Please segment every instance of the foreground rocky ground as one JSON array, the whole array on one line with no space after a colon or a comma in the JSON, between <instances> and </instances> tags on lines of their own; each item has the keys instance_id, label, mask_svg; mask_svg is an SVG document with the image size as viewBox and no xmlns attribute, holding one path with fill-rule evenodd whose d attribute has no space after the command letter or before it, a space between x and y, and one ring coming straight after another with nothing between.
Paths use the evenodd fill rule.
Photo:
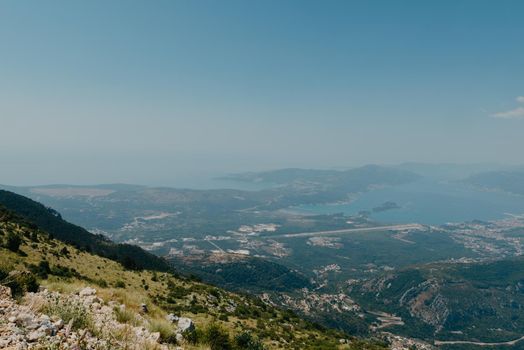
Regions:
<instances>
[{"instance_id":1,"label":"foreground rocky ground","mask_svg":"<svg viewBox=\"0 0 524 350\"><path fill-rule=\"evenodd\" d=\"M153 350L182 349L171 345L161 344L161 337L159 332L151 332L148 328L148 322L145 318L138 314L125 313L125 306L114 302L105 303L96 296L96 290L91 288L85 288L76 294L69 295L43 290L37 293L29 293L19 302L12 299L10 288L0 286L0 349L12 350L33 349L68 349L73 350L88 349L99 350L120 349ZM192 322L188 319L173 317L171 321L175 323L174 328L179 324L177 336L178 340L183 342L181 332L192 327ZM118 322L118 318L125 319L126 323Z\"/></svg>"}]
</instances>

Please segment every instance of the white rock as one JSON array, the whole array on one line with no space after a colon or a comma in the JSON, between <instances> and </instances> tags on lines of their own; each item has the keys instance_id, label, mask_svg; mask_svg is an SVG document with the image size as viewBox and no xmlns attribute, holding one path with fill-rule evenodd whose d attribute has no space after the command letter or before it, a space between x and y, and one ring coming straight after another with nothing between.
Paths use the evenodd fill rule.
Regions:
<instances>
[{"instance_id":1,"label":"white rock","mask_svg":"<svg viewBox=\"0 0 524 350\"><path fill-rule=\"evenodd\" d=\"M64 325L64 321L61 319L58 320L53 324L55 328L60 329L62 329Z\"/></svg>"},{"instance_id":2,"label":"white rock","mask_svg":"<svg viewBox=\"0 0 524 350\"><path fill-rule=\"evenodd\" d=\"M27 339L29 342L33 342L38 340L39 339L43 337L45 337L45 333L40 331L32 331L27 335Z\"/></svg>"},{"instance_id":3,"label":"white rock","mask_svg":"<svg viewBox=\"0 0 524 350\"><path fill-rule=\"evenodd\" d=\"M24 350L28 349L28 346L26 342L24 341L19 343L16 346L16 350Z\"/></svg>"},{"instance_id":4,"label":"white rock","mask_svg":"<svg viewBox=\"0 0 524 350\"><path fill-rule=\"evenodd\" d=\"M154 332L150 334L149 339L154 342L160 342L161 336L159 332Z\"/></svg>"},{"instance_id":5,"label":"white rock","mask_svg":"<svg viewBox=\"0 0 524 350\"><path fill-rule=\"evenodd\" d=\"M180 317L178 320L178 332L182 333L186 331L192 331L195 329L193 321L189 318L184 317Z\"/></svg>"},{"instance_id":6,"label":"white rock","mask_svg":"<svg viewBox=\"0 0 524 350\"><path fill-rule=\"evenodd\" d=\"M89 296L96 295L96 289L88 287L86 287L79 292L79 296L84 297Z\"/></svg>"},{"instance_id":7,"label":"white rock","mask_svg":"<svg viewBox=\"0 0 524 350\"><path fill-rule=\"evenodd\" d=\"M178 343L182 343L184 340L184 338L182 334L181 333L177 333L175 337L176 337L177 344Z\"/></svg>"},{"instance_id":8,"label":"white rock","mask_svg":"<svg viewBox=\"0 0 524 350\"><path fill-rule=\"evenodd\" d=\"M33 316L27 313L19 313L16 317L16 321L21 324L29 324L33 322Z\"/></svg>"},{"instance_id":9,"label":"white rock","mask_svg":"<svg viewBox=\"0 0 524 350\"><path fill-rule=\"evenodd\" d=\"M178 322L179 318L179 317L173 314L169 314L166 316L166 320L173 323Z\"/></svg>"}]
</instances>

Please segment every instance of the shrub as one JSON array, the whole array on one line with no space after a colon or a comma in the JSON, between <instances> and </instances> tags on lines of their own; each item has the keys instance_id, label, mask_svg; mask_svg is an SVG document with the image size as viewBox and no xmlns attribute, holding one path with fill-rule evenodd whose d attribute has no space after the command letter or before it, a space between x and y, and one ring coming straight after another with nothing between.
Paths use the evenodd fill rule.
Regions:
<instances>
[{"instance_id":1,"label":"shrub","mask_svg":"<svg viewBox=\"0 0 524 350\"><path fill-rule=\"evenodd\" d=\"M10 272L12 268L6 265L0 265L0 282L2 282L9 274L9 270Z\"/></svg>"},{"instance_id":2,"label":"shrub","mask_svg":"<svg viewBox=\"0 0 524 350\"><path fill-rule=\"evenodd\" d=\"M218 325L216 324L210 324L205 331L205 339L211 350L228 350L232 349L231 342L230 344L229 336L228 332Z\"/></svg>"},{"instance_id":3,"label":"shrub","mask_svg":"<svg viewBox=\"0 0 524 350\"><path fill-rule=\"evenodd\" d=\"M115 288L126 288L126 284L122 281L120 280L116 282L115 283Z\"/></svg>"},{"instance_id":4,"label":"shrub","mask_svg":"<svg viewBox=\"0 0 524 350\"><path fill-rule=\"evenodd\" d=\"M189 343L191 344L195 344L198 343L200 337L198 332L195 330L190 330L188 329L182 333L183 338Z\"/></svg>"},{"instance_id":5,"label":"shrub","mask_svg":"<svg viewBox=\"0 0 524 350\"><path fill-rule=\"evenodd\" d=\"M240 350L263 350L265 349L262 343L257 339L253 337L250 333L246 332L245 332L236 336L234 340L235 348L236 348Z\"/></svg>"},{"instance_id":6,"label":"shrub","mask_svg":"<svg viewBox=\"0 0 524 350\"><path fill-rule=\"evenodd\" d=\"M132 270L140 270L139 266L135 260L129 256L125 256L124 258L120 259L119 260L125 269Z\"/></svg>"},{"instance_id":7,"label":"shrub","mask_svg":"<svg viewBox=\"0 0 524 350\"><path fill-rule=\"evenodd\" d=\"M99 286L99 287L103 288L107 288L108 287L108 283L103 279L101 278L96 280L93 282Z\"/></svg>"},{"instance_id":8,"label":"shrub","mask_svg":"<svg viewBox=\"0 0 524 350\"><path fill-rule=\"evenodd\" d=\"M72 321L72 330L86 329L93 329L93 323L90 315L87 311L83 305L74 302L61 300L57 298L57 299L51 301L45 306L44 311L45 314L56 316L60 318L67 324Z\"/></svg>"},{"instance_id":9,"label":"shrub","mask_svg":"<svg viewBox=\"0 0 524 350\"><path fill-rule=\"evenodd\" d=\"M37 281L34 275L27 271L22 272L20 271L12 271L6 275L5 277L5 272L0 273L0 277L4 276L3 278L0 278L2 284L10 288L12 295L16 298L22 296L27 292L37 292L39 286Z\"/></svg>"},{"instance_id":10,"label":"shrub","mask_svg":"<svg viewBox=\"0 0 524 350\"><path fill-rule=\"evenodd\" d=\"M68 267L60 265L56 265L51 268L51 270L50 274L57 276L69 278L73 277L77 277L81 276L76 272L76 270L68 268Z\"/></svg>"},{"instance_id":11,"label":"shrub","mask_svg":"<svg viewBox=\"0 0 524 350\"><path fill-rule=\"evenodd\" d=\"M51 273L51 269L48 261L46 260L41 260L38 265L31 264L28 267L31 272L39 277L39 278L43 279L47 279L49 273L50 274Z\"/></svg>"},{"instance_id":12,"label":"shrub","mask_svg":"<svg viewBox=\"0 0 524 350\"><path fill-rule=\"evenodd\" d=\"M21 237L19 235L12 232L9 232L6 239L6 248L14 252L18 252L22 241Z\"/></svg>"},{"instance_id":13,"label":"shrub","mask_svg":"<svg viewBox=\"0 0 524 350\"><path fill-rule=\"evenodd\" d=\"M176 299L181 299L187 295L188 295L192 292L188 289L181 286L174 285L169 289L169 293L168 298L173 301L171 302L177 302L173 300Z\"/></svg>"},{"instance_id":14,"label":"shrub","mask_svg":"<svg viewBox=\"0 0 524 350\"><path fill-rule=\"evenodd\" d=\"M60 251L60 253L62 256L69 257L70 255L70 253L68 249L66 249L68 248L64 246Z\"/></svg>"}]
</instances>

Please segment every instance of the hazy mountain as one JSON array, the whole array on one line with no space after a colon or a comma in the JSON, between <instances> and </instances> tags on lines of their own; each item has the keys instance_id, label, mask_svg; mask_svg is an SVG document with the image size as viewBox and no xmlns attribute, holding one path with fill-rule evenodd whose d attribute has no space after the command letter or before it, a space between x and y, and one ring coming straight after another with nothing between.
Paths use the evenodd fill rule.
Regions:
<instances>
[{"instance_id":1,"label":"hazy mountain","mask_svg":"<svg viewBox=\"0 0 524 350\"><path fill-rule=\"evenodd\" d=\"M464 180L464 182L487 190L497 190L516 194L520 195L524 195L524 170L515 170L511 171L497 171L485 172L473 175Z\"/></svg>"}]
</instances>

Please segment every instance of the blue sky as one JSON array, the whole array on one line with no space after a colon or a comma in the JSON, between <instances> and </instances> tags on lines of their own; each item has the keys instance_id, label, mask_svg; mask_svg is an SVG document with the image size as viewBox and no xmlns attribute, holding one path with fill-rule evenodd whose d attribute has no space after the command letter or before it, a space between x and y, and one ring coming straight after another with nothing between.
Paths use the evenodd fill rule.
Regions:
<instances>
[{"instance_id":1,"label":"blue sky","mask_svg":"<svg viewBox=\"0 0 524 350\"><path fill-rule=\"evenodd\" d=\"M128 182L171 185L202 174L296 166L305 167L343 167L370 163L431 162L489 162L524 163L524 39L524 1L293 1L289 0L269 1L45 1L3 0L0 4L0 156L3 166L0 184Z\"/></svg>"}]
</instances>

